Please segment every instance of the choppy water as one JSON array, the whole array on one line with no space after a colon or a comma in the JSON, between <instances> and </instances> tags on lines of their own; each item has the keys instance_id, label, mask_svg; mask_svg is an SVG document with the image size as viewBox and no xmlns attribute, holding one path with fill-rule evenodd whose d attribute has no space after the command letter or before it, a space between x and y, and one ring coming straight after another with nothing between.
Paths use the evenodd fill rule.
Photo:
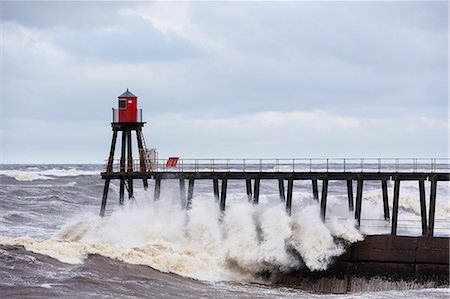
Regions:
<instances>
[{"instance_id":1,"label":"choppy water","mask_svg":"<svg viewBox=\"0 0 450 299\"><path fill-rule=\"evenodd\" d=\"M320 221L317 203L312 199L310 182L295 181L292 217L287 217L278 198L277 182L262 181L260 205L254 206L247 203L244 182L229 182L226 215L220 213L212 194L212 181L196 181L192 211L180 210L178 182L163 181L161 201L153 202L152 185L148 192L137 187L135 202L128 202L122 209L118 205L118 184L112 184L107 213L108 217L101 219L98 214L103 185L99 175L101 165L1 165L0 173L0 294L16 297L87 297L92 295L110 297L241 297L256 298L291 297L307 298L316 297L349 298L353 296L319 295L296 289L274 287L257 274L266 271L285 271L302 266L319 271L327 268L335 256L342 253L346 244L362 239L365 233L389 233L391 224L384 222L380 182L367 182L364 187L361 230L356 230L353 215L347 211L346 185L338 182L331 182L326 224ZM400 201L399 234L420 235L420 209L417 182L402 183ZM445 183L438 183L438 190L436 234L449 236L449 186ZM368 298L420 297L449 298L448 290L428 289L403 292L396 291L370 292L357 295Z\"/></svg>"}]
</instances>

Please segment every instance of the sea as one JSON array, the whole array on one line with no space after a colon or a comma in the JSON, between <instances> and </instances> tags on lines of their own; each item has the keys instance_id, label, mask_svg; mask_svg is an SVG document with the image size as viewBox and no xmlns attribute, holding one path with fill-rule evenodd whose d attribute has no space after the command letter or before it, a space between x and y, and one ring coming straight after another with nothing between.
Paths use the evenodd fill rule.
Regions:
<instances>
[{"instance_id":1,"label":"sea","mask_svg":"<svg viewBox=\"0 0 450 299\"><path fill-rule=\"evenodd\" d=\"M244 181L229 181L226 210L223 214L214 198L212 182L208 180L195 180L192 208L187 211L181 207L178 180L166 180L162 181L160 201L153 201L153 181L149 182L149 190L144 190L140 181L135 181L134 199L127 199L122 207L118 203L119 185L112 181L105 217L98 217L104 182L99 175L104 165L2 165L0 167L0 298L258 298L450 298L450 291L446 288L405 289L399 285L399 289L383 290L381 283L380 289L368 292L344 294L315 293L304 289L275 285L267 273L289 271L305 267L313 271L322 271L332 265L334 258L342 254L348 244L362 240L369 234L386 234L390 232L390 222L384 220L380 181L369 181L364 184L361 227L357 227L353 212L348 211L346 182L330 181L326 222L320 219L318 202L313 199L310 181L294 181L292 216L288 216L279 197L277 181L261 180L260 204L254 205L248 202ZM416 236L421 234L419 191L417 182L401 182L398 235ZM450 236L449 183L438 182L435 234L439 236ZM389 204L392 211L393 186L389 184ZM426 184L426 194L428 199L430 185Z\"/></svg>"}]
</instances>

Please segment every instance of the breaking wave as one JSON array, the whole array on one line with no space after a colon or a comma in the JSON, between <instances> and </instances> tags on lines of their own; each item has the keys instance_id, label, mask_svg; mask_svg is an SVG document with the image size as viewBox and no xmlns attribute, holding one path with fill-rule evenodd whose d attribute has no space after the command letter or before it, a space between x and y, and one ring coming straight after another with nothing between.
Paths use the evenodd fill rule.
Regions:
<instances>
[{"instance_id":1,"label":"breaking wave","mask_svg":"<svg viewBox=\"0 0 450 299\"><path fill-rule=\"evenodd\" d=\"M190 210L186 211L179 208L179 203L166 200L128 205L105 218L93 217L69 224L48 240L38 240L28 237L13 238L0 236L0 243L6 245L21 245L30 251L47 255L67 263L81 263L89 254L97 254L132 264L146 265L161 271L175 273L183 276L210 281L258 281L258 274L270 271L285 271L307 266L310 270L325 270L332 263L333 258L343 253L347 244L364 239L357 229L353 219L332 218L325 223L321 222L318 204L311 199L292 211L292 217L288 216L282 203L270 203L254 205L244 200L230 204L225 213L220 212L217 204L209 197L196 197Z\"/></svg>"},{"instance_id":2,"label":"breaking wave","mask_svg":"<svg viewBox=\"0 0 450 299\"><path fill-rule=\"evenodd\" d=\"M73 177L85 175L97 175L100 173L97 171L80 170L75 168L65 169L55 168L42 170L36 167L32 167L25 170L0 170L0 175L2 175L13 178L18 181L25 181L46 180L50 180L55 179L52 177Z\"/></svg>"}]
</instances>

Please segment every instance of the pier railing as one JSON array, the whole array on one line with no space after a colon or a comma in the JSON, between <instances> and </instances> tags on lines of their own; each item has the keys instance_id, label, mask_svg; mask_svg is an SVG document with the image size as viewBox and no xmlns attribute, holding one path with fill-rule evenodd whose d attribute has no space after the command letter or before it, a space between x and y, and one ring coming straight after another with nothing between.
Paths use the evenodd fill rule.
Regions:
<instances>
[{"instance_id":1,"label":"pier railing","mask_svg":"<svg viewBox=\"0 0 450 299\"><path fill-rule=\"evenodd\" d=\"M362 172L381 173L381 172L404 173L450 173L450 159L446 158L296 158L294 159L180 159L176 166L167 166L165 159L146 161L147 169L147 171L156 172L331 172ZM140 159L134 159L132 165L132 171L141 171ZM112 172L120 172L120 160L114 160ZM129 162L125 160L125 169Z\"/></svg>"}]
</instances>

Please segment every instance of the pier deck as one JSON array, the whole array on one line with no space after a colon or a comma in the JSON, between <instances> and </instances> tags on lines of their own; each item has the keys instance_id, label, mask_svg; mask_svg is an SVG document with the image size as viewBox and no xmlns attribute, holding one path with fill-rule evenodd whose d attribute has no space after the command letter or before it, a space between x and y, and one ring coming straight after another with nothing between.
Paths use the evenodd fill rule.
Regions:
<instances>
[{"instance_id":1,"label":"pier deck","mask_svg":"<svg viewBox=\"0 0 450 299\"><path fill-rule=\"evenodd\" d=\"M183 206L188 210L192 205L195 180L212 180L214 196L223 212L226 208L227 184L229 180L245 180L246 192L249 201L258 204L259 200L261 180L278 180L280 200L285 202L287 214L291 214L294 180L310 180L313 198L319 202L321 217L325 221L329 181L345 181L347 185L348 203L348 211L354 211L358 226L361 221L361 215L364 181L380 181L382 190L384 219L391 222L391 235L397 235L397 229L400 191L401 181L418 181L421 215L422 235L433 236L434 232L437 188L437 182L450 181L450 166L449 159L343 159L202 159L180 160L176 166L168 167L164 160L150 160L142 156L137 160L123 158L117 161L109 158L105 172L100 173L105 182L105 186L100 214L104 216L110 180L116 179L121 181L127 187L129 198L133 198L133 180L142 180L146 189L148 179L154 179L154 200L160 200L161 180L179 180L180 200ZM392 214L389 210L388 191L387 184L388 180L394 182ZM430 181L428 212L425 195L425 181ZM119 203L123 204L124 190L121 186ZM318 180L322 183L319 199ZM356 182L356 195L353 190L353 182ZM186 179L188 183L187 194L185 184Z\"/></svg>"}]
</instances>

